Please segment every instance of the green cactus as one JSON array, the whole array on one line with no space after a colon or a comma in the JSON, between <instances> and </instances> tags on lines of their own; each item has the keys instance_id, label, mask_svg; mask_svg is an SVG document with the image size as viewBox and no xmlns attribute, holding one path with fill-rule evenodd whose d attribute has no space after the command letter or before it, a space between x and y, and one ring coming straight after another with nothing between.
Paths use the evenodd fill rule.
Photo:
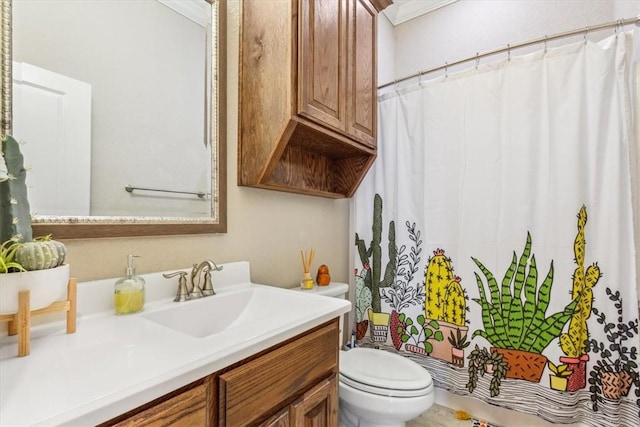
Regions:
<instances>
[{"instance_id":1,"label":"green cactus","mask_svg":"<svg viewBox=\"0 0 640 427\"><path fill-rule=\"evenodd\" d=\"M365 286L365 280L364 275L366 275L367 271L363 270L360 275L356 275L355 282L355 287L356 309L355 314L356 322L360 322L364 320L366 314L369 307L371 307L372 297L371 290Z\"/></svg>"},{"instance_id":2,"label":"green cactus","mask_svg":"<svg viewBox=\"0 0 640 427\"><path fill-rule=\"evenodd\" d=\"M23 158L17 141L9 135L2 136L2 152L7 169L8 175L8 179L4 181L0 182L0 243L5 242L13 238L21 242L27 242L32 240L32 234L30 210L27 194L26 179L26 170L24 166Z\"/></svg>"},{"instance_id":3,"label":"green cactus","mask_svg":"<svg viewBox=\"0 0 640 427\"><path fill-rule=\"evenodd\" d=\"M377 313L381 313L381 303L380 288L388 287L394 282L397 259L397 249L395 241L395 226L394 221L390 221L388 235L388 261L384 273L383 279L381 281L382 265L382 250L381 246L382 240L382 199L379 194L375 194L374 199L373 225L372 228L373 234L371 243L368 249L363 241L356 232L355 241L362 264L367 271L365 277L365 285L371 292L372 299L371 306L372 310Z\"/></svg>"},{"instance_id":4,"label":"green cactus","mask_svg":"<svg viewBox=\"0 0 640 427\"><path fill-rule=\"evenodd\" d=\"M596 262L585 270L584 266L586 242L585 241L585 227L587 220L587 214L586 207L583 205L578 214L577 233L574 243L574 251L576 267L573 276L572 299L580 297L580 301L570 321L568 332L560 335L560 344L563 351L567 356L574 358L578 358L587 353L588 335L588 330L587 321L591 314L593 298L593 293L592 289L597 283L601 276L599 267Z\"/></svg>"},{"instance_id":5,"label":"green cactus","mask_svg":"<svg viewBox=\"0 0 640 427\"><path fill-rule=\"evenodd\" d=\"M425 307L425 314L427 318L452 323L460 326L464 326L466 321L466 296L460 284L460 278L453 275L453 267L450 258L446 257L444 249L436 249L433 256L429 258L427 269L425 275L426 296Z\"/></svg>"}]
</instances>

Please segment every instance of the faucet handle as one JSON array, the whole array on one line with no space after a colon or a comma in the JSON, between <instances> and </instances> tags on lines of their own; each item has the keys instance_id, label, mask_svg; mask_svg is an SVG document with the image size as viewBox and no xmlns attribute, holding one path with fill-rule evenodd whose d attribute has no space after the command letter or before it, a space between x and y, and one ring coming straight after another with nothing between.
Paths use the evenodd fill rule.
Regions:
<instances>
[{"instance_id":1,"label":"faucet handle","mask_svg":"<svg viewBox=\"0 0 640 427\"><path fill-rule=\"evenodd\" d=\"M163 277L167 278L171 278L179 275L178 284L179 282L178 289L175 299L174 297L174 302L180 302L185 301L191 299L191 297L188 291L187 285L187 281L186 279L187 273L183 271L178 271L171 273L163 273Z\"/></svg>"},{"instance_id":2,"label":"faucet handle","mask_svg":"<svg viewBox=\"0 0 640 427\"><path fill-rule=\"evenodd\" d=\"M215 292L212 285L211 270L206 270L204 277L204 285L202 289L203 296L206 296L215 295ZM220 271L217 269L213 271Z\"/></svg>"}]
</instances>

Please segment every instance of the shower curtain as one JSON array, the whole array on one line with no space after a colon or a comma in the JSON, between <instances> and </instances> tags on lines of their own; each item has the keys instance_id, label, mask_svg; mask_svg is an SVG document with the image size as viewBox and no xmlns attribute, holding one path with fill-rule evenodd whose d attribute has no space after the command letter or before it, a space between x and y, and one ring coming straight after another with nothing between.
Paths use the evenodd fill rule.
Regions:
<instances>
[{"instance_id":1,"label":"shower curtain","mask_svg":"<svg viewBox=\"0 0 640 427\"><path fill-rule=\"evenodd\" d=\"M379 157L353 200L355 237L355 332L358 345L377 347L407 356L431 371L436 387L560 423L582 422L594 426L640 426L640 378L638 368L638 314L632 194L630 147L632 143L630 90L629 85L632 33L620 33L598 43L581 42L488 64L380 95Z\"/></svg>"}]
</instances>

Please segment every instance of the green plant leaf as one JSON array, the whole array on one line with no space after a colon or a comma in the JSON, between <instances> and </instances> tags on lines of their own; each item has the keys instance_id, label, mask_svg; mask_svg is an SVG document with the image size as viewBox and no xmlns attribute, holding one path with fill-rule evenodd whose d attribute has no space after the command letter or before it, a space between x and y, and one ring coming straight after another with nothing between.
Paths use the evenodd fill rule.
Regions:
<instances>
[{"instance_id":1,"label":"green plant leaf","mask_svg":"<svg viewBox=\"0 0 640 427\"><path fill-rule=\"evenodd\" d=\"M420 326L423 326L425 323L425 316L421 314L417 317L417 321Z\"/></svg>"},{"instance_id":2,"label":"green plant leaf","mask_svg":"<svg viewBox=\"0 0 640 427\"><path fill-rule=\"evenodd\" d=\"M487 279L487 284L490 291L491 299L490 303L494 305L500 303L500 295L495 277L493 275L480 261L472 257L472 259ZM482 282L477 280L479 287ZM484 285L482 285L483 291L484 294Z\"/></svg>"},{"instance_id":3,"label":"green plant leaf","mask_svg":"<svg viewBox=\"0 0 640 427\"><path fill-rule=\"evenodd\" d=\"M432 344L426 341L423 344L424 348L426 352L426 353L430 354L433 350L433 348Z\"/></svg>"},{"instance_id":4,"label":"green plant leaf","mask_svg":"<svg viewBox=\"0 0 640 427\"><path fill-rule=\"evenodd\" d=\"M551 288L553 283L554 272L553 259L550 263L549 270L545 278L538 291L536 311L529 330L534 330L538 329L544 320L550 299Z\"/></svg>"},{"instance_id":5,"label":"green plant leaf","mask_svg":"<svg viewBox=\"0 0 640 427\"><path fill-rule=\"evenodd\" d=\"M529 260L531 245L531 237L529 232L527 232L527 236L526 243L521 256L519 260L514 282L514 293L513 295L515 299L519 299L521 294L525 279L525 271L527 263Z\"/></svg>"},{"instance_id":6,"label":"green plant leaf","mask_svg":"<svg viewBox=\"0 0 640 427\"><path fill-rule=\"evenodd\" d=\"M419 332L415 325L412 325L410 330L412 335L417 335Z\"/></svg>"},{"instance_id":7,"label":"green plant leaf","mask_svg":"<svg viewBox=\"0 0 640 427\"><path fill-rule=\"evenodd\" d=\"M514 250L512 257L512 261L509 267L506 272L501 283L501 305L503 313L510 310L511 302L511 285L513 278L517 265L517 256Z\"/></svg>"},{"instance_id":8,"label":"green plant leaf","mask_svg":"<svg viewBox=\"0 0 640 427\"><path fill-rule=\"evenodd\" d=\"M522 334L519 341L518 346L519 347L524 339L532 323L536 310L537 273L537 268L535 260L535 256L532 256L531 264L528 276L525 282L525 301L523 309L523 314L524 322L522 330Z\"/></svg>"},{"instance_id":9,"label":"green plant leaf","mask_svg":"<svg viewBox=\"0 0 640 427\"><path fill-rule=\"evenodd\" d=\"M434 337L436 341L440 341L439 342L444 340L444 336L442 332L438 330L438 331L435 332Z\"/></svg>"},{"instance_id":10,"label":"green plant leaf","mask_svg":"<svg viewBox=\"0 0 640 427\"><path fill-rule=\"evenodd\" d=\"M530 333L524 341L520 349L540 354L549 344L552 340L560 336L562 330L573 314L580 297L578 297L567 305L562 312L556 313L545 320L538 329L529 331Z\"/></svg>"}]
</instances>

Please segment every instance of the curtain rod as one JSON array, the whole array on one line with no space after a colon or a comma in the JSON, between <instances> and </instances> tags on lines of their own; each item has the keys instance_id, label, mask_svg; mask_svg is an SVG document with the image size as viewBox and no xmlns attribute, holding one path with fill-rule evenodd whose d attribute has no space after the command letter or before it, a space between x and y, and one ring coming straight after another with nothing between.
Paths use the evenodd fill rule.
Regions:
<instances>
[{"instance_id":1,"label":"curtain rod","mask_svg":"<svg viewBox=\"0 0 640 427\"><path fill-rule=\"evenodd\" d=\"M631 24L635 24L640 26L640 14L635 18L621 19L614 21L601 24L573 30L542 37L535 39L501 48L478 53L474 56L448 63L444 65L422 70L414 74L397 79L385 84L378 86L379 90L402 82L453 66L507 51L541 43L545 43L551 40L567 37L580 34L584 34L586 39L588 32L620 27Z\"/></svg>"}]
</instances>

